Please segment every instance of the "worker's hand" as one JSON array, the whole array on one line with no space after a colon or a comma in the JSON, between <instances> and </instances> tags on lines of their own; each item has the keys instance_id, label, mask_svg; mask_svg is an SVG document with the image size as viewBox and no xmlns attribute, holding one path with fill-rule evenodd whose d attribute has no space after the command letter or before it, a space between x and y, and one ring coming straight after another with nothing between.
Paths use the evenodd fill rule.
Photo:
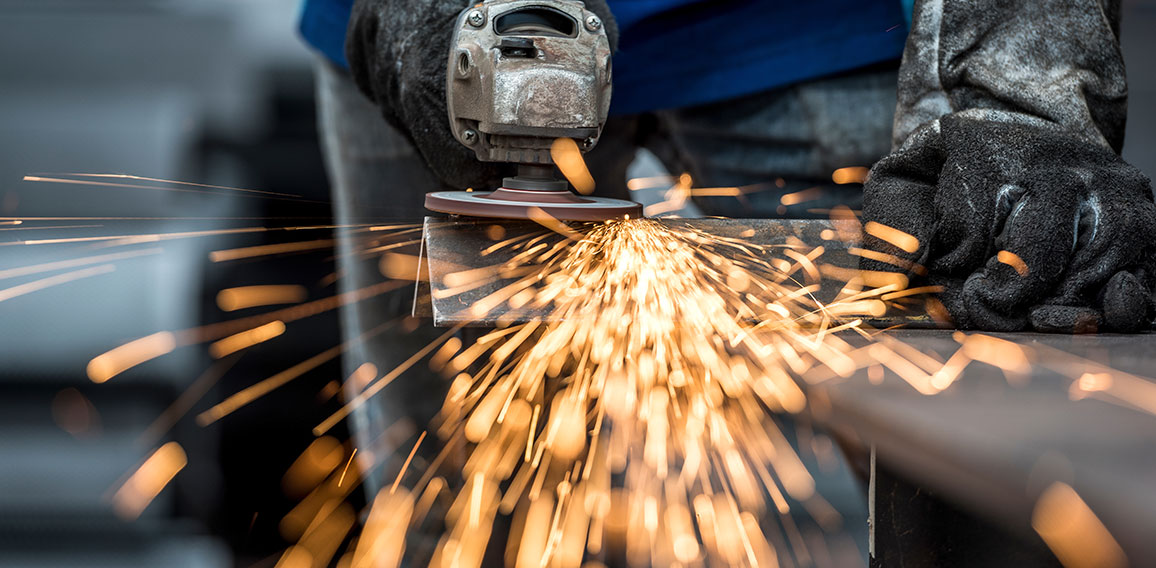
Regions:
<instances>
[{"instance_id":1,"label":"worker's hand","mask_svg":"<svg viewBox=\"0 0 1156 568\"><path fill-rule=\"evenodd\" d=\"M892 154L875 165L865 185L864 221L893 227L916 237L920 245L913 253L867 231L865 269L924 272L933 284L944 285L943 301L959 327L994 330L1135 331L1150 323L1156 246L1156 211L1148 178L1120 158L1127 104L1127 84L1117 39L1119 0L1041 0L1027 3L996 0L922 0L917 3L901 67Z\"/></svg>"},{"instance_id":2,"label":"worker's hand","mask_svg":"<svg viewBox=\"0 0 1156 568\"><path fill-rule=\"evenodd\" d=\"M450 129L446 97L446 71L450 42L458 14L471 3L464 0L356 0L350 19L346 40L346 53L352 77L362 92L380 107L386 120L410 139L434 174L449 187L456 189L498 187L503 171L498 164L478 162L473 151L456 141ZM602 19L612 47L616 46L617 28L605 0L586 0L587 7Z\"/></svg>"},{"instance_id":3,"label":"worker's hand","mask_svg":"<svg viewBox=\"0 0 1156 568\"><path fill-rule=\"evenodd\" d=\"M873 169L866 184L864 220L895 228L919 239L917 250L877 229L866 236L866 248L892 257L866 258L862 267L873 270L926 269L932 284L944 286L941 298L959 327L1011 331L1032 327L1042 331L1138 331L1153 319L1149 305L1156 248L1156 209L1148 179L1106 147L1069 136L1053 125L992 111L966 111L939 119L913 135L909 144L880 161Z\"/></svg>"}]
</instances>

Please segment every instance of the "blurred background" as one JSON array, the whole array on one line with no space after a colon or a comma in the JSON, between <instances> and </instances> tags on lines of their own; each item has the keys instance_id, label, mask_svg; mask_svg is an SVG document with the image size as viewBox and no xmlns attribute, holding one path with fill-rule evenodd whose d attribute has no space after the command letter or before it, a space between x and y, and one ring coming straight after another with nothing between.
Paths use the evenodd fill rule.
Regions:
<instances>
[{"instance_id":1,"label":"blurred background","mask_svg":"<svg viewBox=\"0 0 1156 568\"><path fill-rule=\"evenodd\" d=\"M278 523L296 502L282 489L282 474L314 440L310 428L338 408L334 385L342 382L339 359L331 360L223 420L202 428L192 418L227 396L339 343L337 313L329 311L294 323L276 342L215 362L202 347L184 347L101 385L89 381L84 368L91 358L122 343L163 330L182 330L248 314L219 303L218 291L241 286L272 284L292 287L304 301L332 296L335 277L331 250L322 245L299 254L213 262L210 251L305 240L300 234L257 232L144 242L101 277L28 293L46 274L27 274L13 269L107 252L98 244L42 245L26 241L100 235L132 235L329 223L328 189L316 135L312 55L296 35L299 0L0 0L0 219L45 217L34 225L0 227L0 529L0 564L7 566L273 566L286 545ZM1125 157L1152 176L1156 171L1156 52L1156 0L1124 0L1123 43L1131 81L1131 103ZM111 492L159 446L178 441L188 464L135 521L112 507ZM156 183L165 190L26 181L25 175L52 178L64 173L117 173L286 194L281 196ZM322 242L332 235L322 229L314 238Z\"/></svg>"}]
</instances>

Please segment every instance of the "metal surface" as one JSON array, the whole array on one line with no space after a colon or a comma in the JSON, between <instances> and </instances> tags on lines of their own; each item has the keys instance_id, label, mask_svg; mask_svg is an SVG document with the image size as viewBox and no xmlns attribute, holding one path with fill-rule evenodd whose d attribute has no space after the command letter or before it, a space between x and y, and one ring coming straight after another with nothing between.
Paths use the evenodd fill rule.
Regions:
<instances>
[{"instance_id":1,"label":"metal surface","mask_svg":"<svg viewBox=\"0 0 1156 568\"><path fill-rule=\"evenodd\" d=\"M1037 498L1052 482L1070 484L1120 544L1132 566L1156 565L1156 541L1151 538L1156 521L1156 493L1151 489L1156 470L1156 382L1142 378L1156 373L1156 338L1153 334L1081 336L1024 333L991 335L1014 342L1027 350L1031 364L1030 375L1006 376L1001 369L973 362L948 390L935 396L922 396L891 374L879 385L871 385L864 376L821 387L811 394L818 418L844 435L876 448L877 462L917 485L927 487L958 508L1031 539L1031 519ZM925 352L947 358L960 346L950 331L890 331L891 336ZM1118 385L1127 385L1127 399L1093 391L1074 401L1071 374L1112 372Z\"/></svg>"},{"instance_id":2,"label":"metal surface","mask_svg":"<svg viewBox=\"0 0 1156 568\"><path fill-rule=\"evenodd\" d=\"M544 235L547 243L566 238L535 223L503 220L499 221L459 218L449 219L426 217L423 233L423 277L418 282L413 313L420 317L432 317L436 326L468 325L473 326L492 326L501 318L509 322L527 321L532 318L549 318L549 313L521 310L515 313L501 306L480 317L470 313L469 306L509 284L513 280L498 280L470 291L448 297L445 276L452 272L498 265L508 262L513 254L513 250L498 250L483 256L482 252L497 241L527 235ZM657 219L660 223L677 227L692 227L720 237L745 240L755 245L783 245L800 242L825 249L817 264L833 277L823 279L821 290L814 295L822 300L833 298L845 284L845 275L855 270L859 259L847 250L855 246L852 236L858 236L856 223L824 220L744 220L711 218L707 219ZM878 327L901 325L926 328L938 325L929 315L921 311L893 312L867 322ZM570 225L581 232L582 223Z\"/></svg>"},{"instance_id":3,"label":"metal surface","mask_svg":"<svg viewBox=\"0 0 1156 568\"><path fill-rule=\"evenodd\" d=\"M474 150L479 161L536 164L551 164L550 147L556 138L576 139L584 152L592 148L599 136L607 116L611 95L610 45L603 26L590 24L598 19L579 2L566 0L489 0L462 11L456 26L447 63L447 104L451 128L457 140Z\"/></svg>"}]
</instances>

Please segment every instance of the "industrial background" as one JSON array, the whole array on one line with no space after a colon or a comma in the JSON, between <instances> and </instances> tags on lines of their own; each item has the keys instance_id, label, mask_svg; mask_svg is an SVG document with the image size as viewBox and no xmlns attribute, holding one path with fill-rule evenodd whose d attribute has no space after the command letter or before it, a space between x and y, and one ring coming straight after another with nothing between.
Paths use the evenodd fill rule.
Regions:
<instances>
[{"instance_id":1,"label":"industrial background","mask_svg":"<svg viewBox=\"0 0 1156 568\"><path fill-rule=\"evenodd\" d=\"M164 255L137 259L78 294L63 288L7 301L0 308L0 564L8 566L273 566L284 545L277 523L293 504L282 492L281 475L312 439L310 428L338 406L325 386L342 378L337 360L229 418L204 429L186 417L171 424L159 420L193 386L209 389L194 410L295 363L321 337L332 339L340 335L335 312L292 327L283 339L250 352L219 382L197 375L208 366L207 354L189 348L111 385L94 386L83 372L88 359L112 346L159 329L182 329L224 318L214 300L216 289L271 282L299 285L318 297L331 287L332 255L323 251L256 262L213 265L208 250L274 242L276 235L172 242ZM179 217L203 219L153 223L153 232L209 229L221 217L276 217L324 220L330 214L328 190L316 136L312 66L316 60L295 34L298 0L0 0L0 215ZM1124 0L1122 41L1129 72L1131 99L1125 158L1150 175L1156 174L1156 21L1156 0ZM189 466L136 523L123 521L108 506L107 492L162 439L178 439L189 455ZM259 199L236 195L137 191L29 183L25 175L68 172L119 173L296 194L311 201ZM0 269L32 263L31 253L0 246Z\"/></svg>"}]
</instances>

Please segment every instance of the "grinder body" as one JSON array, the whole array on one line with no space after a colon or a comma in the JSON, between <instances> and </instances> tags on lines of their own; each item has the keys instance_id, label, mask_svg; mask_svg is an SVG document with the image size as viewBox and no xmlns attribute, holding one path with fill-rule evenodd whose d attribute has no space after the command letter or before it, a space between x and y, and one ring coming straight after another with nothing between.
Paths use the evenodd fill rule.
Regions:
<instances>
[{"instance_id":1,"label":"grinder body","mask_svg":"<svg viewBox=\"0 0 1156 568\"><path fill-rule=\"evenodd\" d=\"M601 220L641 215L641 206L633 202L575 195L564 181L554 180L553 144L560 138L573 139L581 153L595 147L607 117L611 96L611 49L602 21L578 0L489 0L464 9L456 22L447 61L447 110L454 138L472 150L479 161L517 164L519 175L504 180L503 187L493 192L440 192L427 194L426 207L435 211L483 217L528 218L540 211L562 220Z\"/></svg>"}]
</instances>

